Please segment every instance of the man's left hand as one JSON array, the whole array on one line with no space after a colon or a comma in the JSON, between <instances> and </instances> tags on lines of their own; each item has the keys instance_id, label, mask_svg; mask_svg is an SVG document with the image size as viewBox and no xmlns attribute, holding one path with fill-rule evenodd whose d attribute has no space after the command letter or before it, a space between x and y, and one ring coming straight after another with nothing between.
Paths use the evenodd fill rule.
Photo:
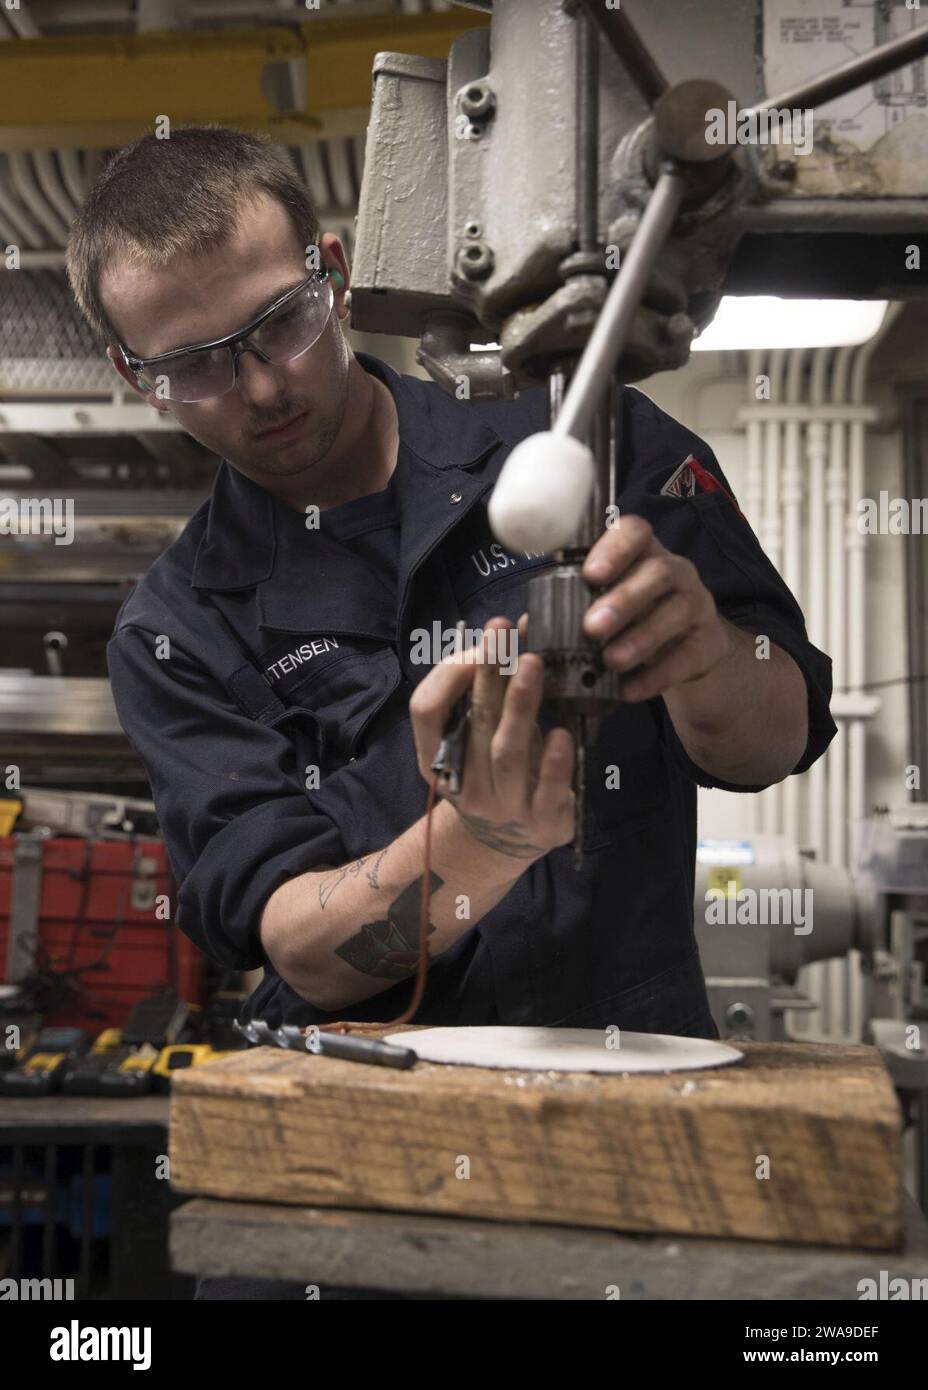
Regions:
<instances>
[{"instance_id":1,"label":"man's left hand","mask_svg":"<svg viewBox=\"0 0 928 1390\"><path fill-rule=\"evenodd\" d=\"M597 587L612 586L596 596L584 619L585 634L602 644L603 664L619 673L634 672L623 681L622 696L625 701L643 701L709 674L731 650L731 632L718 613L713 595L704 585L692 561L667 550L657 538L650 524L641 517L625 514L614 528L608 528L591 548L583 567L583 578Z\"/></svg>"}]
</instances>

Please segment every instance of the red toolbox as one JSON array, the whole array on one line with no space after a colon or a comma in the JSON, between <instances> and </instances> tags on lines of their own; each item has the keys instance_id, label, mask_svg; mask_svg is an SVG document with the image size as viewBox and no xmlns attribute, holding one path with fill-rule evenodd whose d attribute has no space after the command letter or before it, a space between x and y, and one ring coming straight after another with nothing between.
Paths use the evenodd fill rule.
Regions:
<instances>
[{"instance_id":1,"label":"red toolbox","mask_svg":"<svg viewBox=\"0 0 928 1390\"><path fill-rule=\"evenodd\" d=\"M173 926L175 887L162 842L156 839L120 841L61 838L39 840L29 836L0 837L0 979L20 981L31 956L34 970L68 995L47 1014L47 1023L101 1028L122 1026L134 1002L165 985L172 985L184 1001L202 1005L205 957ZM18 945L14 971L8 973L11 911L17 912L26 930Z\"/></svg>"}]
</instances>

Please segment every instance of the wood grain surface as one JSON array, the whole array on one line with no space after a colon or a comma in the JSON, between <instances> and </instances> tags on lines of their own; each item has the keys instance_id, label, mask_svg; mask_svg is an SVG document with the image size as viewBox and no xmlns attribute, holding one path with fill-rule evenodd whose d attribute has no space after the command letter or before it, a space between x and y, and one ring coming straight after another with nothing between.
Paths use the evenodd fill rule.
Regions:
<instances>
[{"instance_id":1,"label":"wood grain surface","mask_svg":"<svg viewBox=\"0 0 928 1390\"><path fill-rule=\"evenodd\" d=\"M232 1199L554 1223L628 1231L661 1232L872 1248L899 1247L902 1203L901 1116L893 1089L876 1048L827 1044L743 1044L744 1062L714 1071L630 1076L495 1070L420 1062L408 1072L262 1046L173 1076L170 1139L172 1182L181 1192Z\"/></svg>"}]
</instances>

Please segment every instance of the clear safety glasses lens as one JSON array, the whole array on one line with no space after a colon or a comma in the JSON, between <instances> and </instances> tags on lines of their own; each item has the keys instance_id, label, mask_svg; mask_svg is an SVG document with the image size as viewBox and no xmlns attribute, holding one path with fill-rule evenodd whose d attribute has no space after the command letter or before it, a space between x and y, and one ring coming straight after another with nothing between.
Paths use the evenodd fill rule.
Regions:
<instances>
[{"instance_id":1,"label":"clear safety glasses lens","mask_svg":"<svg viewBox=\"0 0 928 1390\"><path fill-rule=\"evenodd\" d=\"M254 347L263 358L276 366L294 360L309 350L318 340L325 328L333 302L331 283L327 278L307 284L298 294L280 306L245 339L240 340L240 348ZM195 403L229 393L235 384L235 347L228 346L181 353L144 368L138 378L141 385L163 399L179 403Z\"/></svg>"}]
</instances>

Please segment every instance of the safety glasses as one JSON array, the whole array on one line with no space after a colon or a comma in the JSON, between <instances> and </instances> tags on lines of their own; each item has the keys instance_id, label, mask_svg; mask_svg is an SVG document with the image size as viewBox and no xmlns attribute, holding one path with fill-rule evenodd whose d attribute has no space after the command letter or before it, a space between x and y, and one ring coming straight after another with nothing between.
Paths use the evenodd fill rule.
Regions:
<instances>
[{"instance_id":1,"label":"safety glasses","mask_svg":"<svg viewBox=\"0 0 928 1390\"><path fill-rule=\"evenodd\" d=\"M142 388L175 403L195 403L225 395L237 384L239 354L252 350L263 362L279 365L299 358L316 343L324 331L333 303L333 293L327 270L320 269L276 301L244 328L223 338L148 358L140 358L120 344L124 358Z\"/></svg>"}]
</instances>

